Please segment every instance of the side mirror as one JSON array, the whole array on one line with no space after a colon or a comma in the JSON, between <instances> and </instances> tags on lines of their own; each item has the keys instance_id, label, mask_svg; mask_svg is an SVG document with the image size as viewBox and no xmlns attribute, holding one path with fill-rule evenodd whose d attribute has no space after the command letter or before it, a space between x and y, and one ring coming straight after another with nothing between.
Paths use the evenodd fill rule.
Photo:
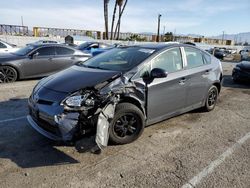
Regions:
<instances>
[{"instance_id":1,"label":"side mirror","mask_svg":"<svg viewBox=\"0 0 250 188\"><path fill-rule=\"evenodd\" d=\"M35 53L30 54L30 58L32 59L36 58L39 54L39 52L35 52Z\"/></svg>"},{"instance_id":2,"label":"side mirror","mask_svg":"<svg viewBox=\"0 0 250 188\"><path fill-rule=\"evenodd\" d=\"M160 68L154 68L151 72L150 74L151 78L163 78L167 77L167 73L165 72L166 71Z\"/></svg>"}]
</instances>

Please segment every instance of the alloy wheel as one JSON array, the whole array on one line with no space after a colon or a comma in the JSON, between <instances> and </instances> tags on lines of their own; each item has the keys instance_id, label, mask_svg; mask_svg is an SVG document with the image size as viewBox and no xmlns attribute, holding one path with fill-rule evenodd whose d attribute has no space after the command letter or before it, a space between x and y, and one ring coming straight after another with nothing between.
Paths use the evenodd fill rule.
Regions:
<instances>
[{"instance_id":1,"label":"alloy wheel","mask_svg":"<svg viewBox=\"0 0 250 188\"><path fill-rule=\"evenodd\" d=\"M208 96L208 106L211 107L215 105L217 98L217 93L216 89L211 89Z\"/></svg>"},{"instance_id":2,"label":"alloy wheel","mask_svg":"<svg viewBox=\"0 0 250 188\"><path fill-rule=\"evenodd\" d=\"M4 83L13 82L15 81L17 77L16 72L13 68L9 67L0 67L0 83Z\"/></svg>"},{"instance_id":3,"label":"alloy wheel","mask_svg":"<svg viewBox=\"0 0 250 188\"><path fill-rule=\"evenodd\" d=\"M114 132L116 135L117 136L123 138L128 136L132 136L136 134L137 129L138 125L138 121L137 117L133 114L125 114L119 118L116 122L114 126Z\"/></svg>"}]
</instances>

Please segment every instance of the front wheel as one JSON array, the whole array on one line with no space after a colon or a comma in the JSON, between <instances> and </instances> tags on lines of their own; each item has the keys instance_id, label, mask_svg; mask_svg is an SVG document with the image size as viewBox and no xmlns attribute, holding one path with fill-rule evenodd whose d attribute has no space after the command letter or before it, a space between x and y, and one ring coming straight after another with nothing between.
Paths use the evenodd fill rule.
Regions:
<instances>
[{"instance_id":1,"label":"front wheel","mask_svg":"<svg viewBox=\"0 0 250 188\"><path fill-rule=\"evenodd\" d=\"M125 144L130 143L139 138L142 133L144 129L145 123L145 118L141 110L136 106L132 104L128 103L122 103L117 105L116 111L113 120L111 121L110 128L110 140L112 143L119 144Z\"/></svg>"},{"instance_id":2,"label":"front wheel","mask_svg":"<svg viewBox=\"0 0 250 188\"><path fill-rule=\"evenodd\" d=\"M208 91L208 92L205 105L204 107L205 111L212 111L214 109L217 102L218 94L218 89L217 87L213 85L214 86L211 86L209 90Z\"/></svg>"},{"instance_id":3,"label":"front wheel","mask_svg":"<svg viewBox=\"0 0 250 188\"><path fill-rule=\"evenodd\" d=\"M15 82L17 79L17 71L13 68L9 66L0 66L0 83L4 83Z\"/></svg>"}]
</instances>

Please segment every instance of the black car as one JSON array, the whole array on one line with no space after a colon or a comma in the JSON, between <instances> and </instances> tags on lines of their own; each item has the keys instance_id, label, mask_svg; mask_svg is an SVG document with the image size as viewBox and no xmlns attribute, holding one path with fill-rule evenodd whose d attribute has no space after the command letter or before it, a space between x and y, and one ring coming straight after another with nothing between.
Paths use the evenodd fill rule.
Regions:
<instances>
[{"instance_id":1,"label":"black car","mask_svg":"<svg viewBox=\"0 0 250 188\"><path fill-rule=\"evenodd\" d=\"M223 48L215 48L213 52L213 54L216 58L220 59L224 59L222 58L226 57L227 53L225 49Z\"/></svg>"},{"instance_id":2,"label":"black car","mask_svg":"<svg viewBox=\"0 0 250 188\"><path fill-rule=\"evenodd\" d=\"M44 44L42 45L29 45L15 52L0 56L0 82L13 82L19 79L39 77L47 76L53 73L57 72L61 70L69 67L80 61L83 61L92 56L87 54L68 46L57 44Z\"/></svg>"},{"instance_id":3,"label":"black car","mask_svg":"<svg viewBox=\"0 0 250 188\"><path fill-rule=\"evenodd\" d=\"M250 61L242 61L241 63L237 64L234 68L232 72L232 77L235 82L246 82L250 83Z\"/></svg>"},{"instance_id":4,"label":"black car","mask_svg":"<svg viewBox=\"0 0 250 188\"><path fill-rule=\"evenodd\" d=\"M108 142L108 137L113 142L119 144L123 144L131 142L138 138L143 132L144 126L152 124L188 111L198 108L203 107L208 111L213 110L221 87L222 69L220 61L209 54L194 46L182 44L163 44L159 45L145 45L122 47L115 48L92 58L81 64L78 64L56 74L43 79L35 87L29 99L29 114L27 118L32 127L42 134L51 139L68 141L82 136L92 131L96 131L96 143L100 146L106 146Z\"/></svg>"}]
</instances>

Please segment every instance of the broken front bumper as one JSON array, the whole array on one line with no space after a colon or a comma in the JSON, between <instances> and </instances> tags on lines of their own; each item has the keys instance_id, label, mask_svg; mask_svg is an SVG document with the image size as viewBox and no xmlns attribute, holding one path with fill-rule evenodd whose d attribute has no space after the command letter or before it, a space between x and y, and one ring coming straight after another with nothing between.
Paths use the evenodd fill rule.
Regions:
<instances>
[{"instance_id":1,"label":"broken front bumper","mask_svg":"<svg viewBox=\"0 0 250 188\"><path fill-rule=\"evenodd\" d=\"M61 141L62 139L62 137L58 136L47 131L40 126L38 124L32 117L31 115L27 115L27 119L30 125L37 131L44 136L50 139L57 141Z\"/></svg>"},{"instance_id":2,"label":"broken front bumper","mask_svg":"<svg viewBox=\"0 0 250 188\"><path fill-rule=\"evenodd\" d=\"M50 139L55 140L59 140L68 141L72 140L76 130L77 130L78 119L79 117L79 113L70 113L72 112L65 113L63 107L56 103L51 104L47 104L36 102L31 98L30 98L28 102L29 112L29 116L28 114L27 119L31 126L37 131L41 134Z\"/></svg>"}]
</instances>

